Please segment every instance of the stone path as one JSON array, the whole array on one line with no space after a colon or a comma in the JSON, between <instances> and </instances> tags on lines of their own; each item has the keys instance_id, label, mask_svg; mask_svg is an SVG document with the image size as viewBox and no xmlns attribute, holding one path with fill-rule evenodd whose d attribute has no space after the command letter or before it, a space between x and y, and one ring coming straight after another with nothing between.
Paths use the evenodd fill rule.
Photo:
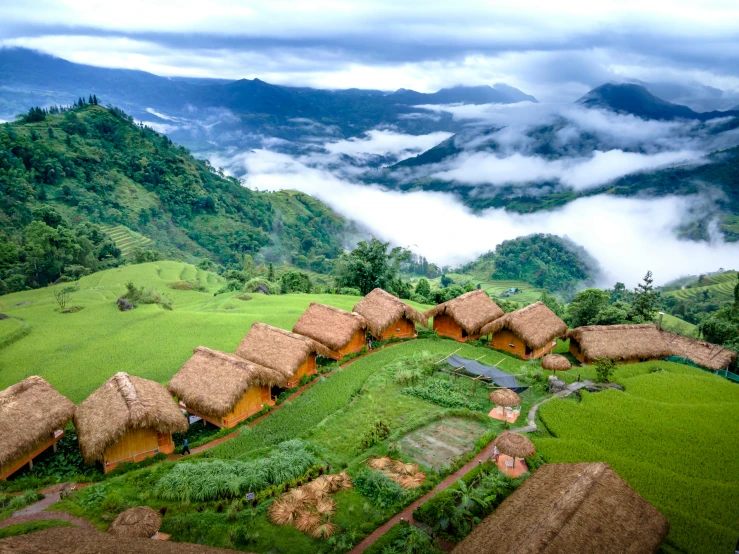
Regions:
<instances>
[{"instance_id":1,"label":"stone path","mask_svg":"<svg viewBox=\"0 0 739 554\"><path fill-rule=\"evenodd\" d=\"M72 486L77 490L89 485L87 484L76 484L64 483L49 487L40 491L46 497L41 500L13 513L11 517L0 521L0 528L36 520L56 520L65 521L82 528L91 529L95 528L90 522L63 512L46 512L45 510L60 500L62 490Z\"/></svg>"}]
</instances>

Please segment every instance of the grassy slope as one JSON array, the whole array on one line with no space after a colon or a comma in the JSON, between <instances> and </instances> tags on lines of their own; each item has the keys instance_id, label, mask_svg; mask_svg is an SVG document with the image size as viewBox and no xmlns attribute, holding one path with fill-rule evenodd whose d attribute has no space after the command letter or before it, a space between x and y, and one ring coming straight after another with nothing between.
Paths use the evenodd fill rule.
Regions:
<instances>
[{"instance_id":1,"label":"grassy slope","mask_svg":"<svg viewBox=\"0 0 739 554\"><path fill-rule=\"evenodd\" d=\"M63 394L78 403L117 371L124 371L164 383L177 371L199 345L233 352L254 321L262 321L289 330L312 300L350 310L359 298L350 296L297 294L267 297L256 293L248 303L234 298L239 293L230 293L214 297L212 293L222 285L217 275L180 262L163 261L117 268L97 273L79 280L80 289L71 302L83 308L79 313L64 314L58 313L51 290L45 289L16 293L0 297L0 312L26 320L32 329L29 334L0 350L0 390L33 374L43 375ZM126 281L132 281L138 286L152 286L174 300L174 311L166 311L155 305L142 306L133 311L122 313L117 310L115 301L124 291ZM178 280L198 280L208 288L208 293L172 290L165 285Z\"/></svg>"},{"instance_id":2,"label":"grassy slope","mask_svg":"<svg viewBox=\"0 0 739 554\"><path fill-rule=\"evenodd\" d=\"M711 552L731 552L739 537L739 516L734 508L739 494L739 437L735 423L739 417L739 387L723 379L689 367L662 361L618 367L614 380L626 387L626 392L611 391L595 394L585 394L581 403L570 400L555 400L541 407L541 417L555 438L535 438L538 451L550 462L606 461L632 486L670 520L671 528L666 550L698 553ZM583 374L593 370L582 369ZM655 367L663 371L652 372Z\"/></svg>"},{"instance_id":3,"label":"grassy slope","mask_svg":"<svg viewBox=\"0 0 739 554\"><path fill-rule=\"evenodd\" d=\"M685 289L663 292L663 296L671 296L683 300L687 300L697 296L705 291L709 291L711 297L722 302L730 302L733 298L733 289L736 283L736 271L729 271L719 274L705 276L703 282L707 284L700 286L691 286Z\"/></svg>"}]
</instances>

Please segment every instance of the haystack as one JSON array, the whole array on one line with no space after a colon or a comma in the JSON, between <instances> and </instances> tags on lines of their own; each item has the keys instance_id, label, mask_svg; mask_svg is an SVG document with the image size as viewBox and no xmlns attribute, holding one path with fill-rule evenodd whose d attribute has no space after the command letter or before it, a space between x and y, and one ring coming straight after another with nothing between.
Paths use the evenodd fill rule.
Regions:
<instances>
[{"instance_id":1,"label":"haystack","mask_svg":"<svg viewBox=\"0 0 739 554\"><path fill-rule=\"evenodd\" d=\"M103 459L106 450L120 440L130 431L138 429L152 429L158 433L167 434L187 431L188 422L165 388L160 383L119 372L109 379L76 408L74 418L80 447L84 460L89 463Z\"/></svg>"},{"instance_id":2,"label":"haystack","mask_svg":"<svg viewBox=\"0 0 739 554\"><path fill-rule=\"evenodd\" d=\"M287 367L282 371L257 364L233 354L225 353L200 346L195 349L193 355L172 378L168 384L167 388L171 394L175 395L186 405L186 409L190 410L219 426L225 426L222 420L231 414L250 389L260 387L267 387L267 396L269 399L269 387L279 384L290 378L291 374ZM257 412L262 409L261 391L256 395L254 408Z\"/></svg>"},{"instance_id":3,"label":"haystack","mask_svg":"<svg viewBox=\"0 0 739 554\"><path fill-rule=\"evenodd\" d=\"M737 358L737 353L717 345L663 331L662 335L667 347L671 350L671 355L687 359L700 366L715 371L725 369Z\"/></svg>"},{"instance_id":4,"label":"haystack","mask_svg":"<svg viewBox=\"0 0 739 554\"><path fill-rule=\"evenodd\" d=\"M441 325L446 316L459 328L464 332L458 336L462 339L479 337L484 326L504 315L503 310L482 290L475 290L443 303L424 312L423 316L427 318L434 318L434 329L441 334L452 336L443 328L447 325ZM448 330L453 333L453 329Z\"/></svg>"},{"instance_id":5,"label":"haystack","mask_svg":"<svg viewBox=\"0 0 739 554\"><path fill-rule=\"evenodd\" d=\"M118 515L110 525L106 532L119 536L143 538L151 538L155 536L161 527L162 519L159 513L151 508L146 506L140 506L126 510Z\"/></svg>"},{"instance_id":6,"label":"haystack","mask_svg":"<svg viewBox=\"0 0 739 554\"><path fill-rule=\"evenodd\" d=\"M570 352L580 361L586 363L592 363L598 358L605 358L612 359L618 362L634 362L657 359L668 357L672 353L655 325L651 324L625 325L627 324L604 326L584 326L568 331L565 337L570 339Z\"/></svg>"},{"instance_id":7,"label":"haystack","mask_svg":"<svg viewBox=\"0 0 739 554\"><path fill-rule=\"evenodd\" d=\"M69 526L54 527L31 533L12 537L0 540L0 552L12 552L16 554L45 554L49 553L60 554L125 554L220 554L235 553L236 551L189 543L160 541L122 536L116 536L98 531Z\"/></svg>"},{"instance_id":8,"label":"haystack","mask_svg":"<svg viewBox=\"0 0 739 554\"><path fill-rule=\"evenodd\" d=\"M364 317L373 336L378 339L390 338L383 335L392 334L396 327L402 332L404 327L410 331L412 337L415 333L415 324L427 326L427 319L419 312L395 296L379 288L375 288L353 307L353 311ZM403 321L410 323L400 327ZM408 333L402 333L404 337Z\"/></svg>"},{"instance_id":9,"label":"haystack","mask_svg":"<svg viewBox=\"0 0 739 554\"><path fill-rule=\"evenodd\" d=\"M312 302L293 327L293 332L311 338L331 350L331 358L340 359L347 354L361 350L365 343L364 331L367 327L367 322L361 315L345 311L334 307Z\"/></svg>"},{"instance_id":10,"label":"haystack","mask_svg":"<svg viewBox=\"0 0 739 554\"><path fill-rule=\"evenodd\" d=\"M557 371L565 371L571 369L571 364L567 358L561 355L557 354L548 354L543 357L542 362L542 368L546 370Z\"/></svg>"},{"instance_id":11,"label":"haystack","mask_svg":"<svg viewBox=\"0 0 739 554\"><path fill-rule=\"evenodd\" d=\"M521 434L505 431L492 441L500 453L515 458L527 458L536 454L536 448L529 438Z\"/></svg>"},{"instance_id":12,"label":"haystack","mask_svg":"<svg viewBox=\"0 0 739 554\"><path fill-rule=\"evenodd\" d=\"M523 357L538 358L554 347L553 339L564 336L567 330L567 324L544 304L540 301L505 315L485 325L481 331L482 336L493 332L492 344L494 348L512 350ZM511 334L521 341L511 340Z\"/></svg>"},{"instance_id":13,"label":"haystack","mask_svg":"<svg viewBox=\"0 0 739 554\"><path fill-rule=\"evenodd\" d=\"M453 550L453 554L499 554L522 553L563 554L596 552L600 554L644 554L656 552L668 534L669 524L664 516L646 501L604 463L580 463L576 464L547 464L538 469L527 481L484 520Z\"/></svg>"},{"instance_id":14,"label":"haystack","mask_svg":"<svg viewBox=\"0 0 739 554\"><path fill-rule=\"evenodd\" d=\"M489 398L492 402L499 406L508 407L521 406L521 399L518 394L511 390L506 388L501 388L490 393Z\"/></svg>"},{"instance_id":15,"label":"haystack","mask_svg":"<svg viewBox=\"0 0 739 554\"><path fill-rule=\"evenodd\" d=\"M330 358L330 350L318 342L310 338L265 324L257 322L253 325L236 350L236 355L244 359L264 367L270 368L288 376L285 384L289 386L294 384L292 380L299 380L302 375L316 371L315 354Z\"/></svg>"},{"instance_id":16,"label":"haystack","mask_svg":"<svg viewBox=\"0 0 739 554\"><path fill-rule=\"evenodd\" d=\"M43 378L36 376L31 376L18 383L7 388L0 392L0 478L5 478L24 465L38 450L52 445L63 434L54 432L64 429L65 425L71 420L74 412L74 403L59 393Z\"/></svg>"}]
</instances>

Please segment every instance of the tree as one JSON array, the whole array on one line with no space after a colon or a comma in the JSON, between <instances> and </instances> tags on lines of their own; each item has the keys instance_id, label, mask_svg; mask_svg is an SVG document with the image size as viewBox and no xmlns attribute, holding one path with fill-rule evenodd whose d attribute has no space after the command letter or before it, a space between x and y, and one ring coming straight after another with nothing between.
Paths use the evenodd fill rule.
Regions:
<instances>
[{"instance_id":1,"label":"tree","mask_svg":"<svg viewBox=\"0 0 739 554\"><path fill-rule=\"evenodd\" d=\"M60 287L55 287L53 291L53 295L59 306L61 311L65 310L68 303L71 299L74 293L80 289L75 285L70 286Z\"/></svg>"},{"instance_id":2,"label":"tree","mask_svg":"<svg viewBox=\"0 0 739 554\"><path fill-rule=\"evenodd\" d=\"M595 361L595 367L597 376L596 380L601 383L608 382L613 372L616 368L616 364L614 360L606 358L597 358Z\"/></svg>"},{"instance_id":3,"label":"tree","mask_svg":"<svg viewBox=\"0 0 739 554\"><path fill-rule=\"evenodd\" d=\"M567 311L567 316L568 322L571 327L576 327L595 324L599 312L608 306L610 301L610 296L605 291L598 289L587 289L578 293L570 304Z\"/></svg>"},{"instance_id":4,"label":"tree","mask_svg":"<svg viewBox=\"0 0 739 554\"><path fill-rule=\"evenodd\" d=\"M448 275L444 274L441 277L441 283L442 287L447 287L453 284L454 284L454 280L449 277Z\"/></svg>"},{"instance_id":5,"label":"tree","mask_svg":"<svg viewBox=\"0 0 739 554\"><path fill-rule=\"evenodd\" d=\"M292 292L299 292L310 293L313 287L309 276L303 272L292 270L283 274L281 278L281 293L286 294Z\"/></svg>"},{"instance_id":6,"label":"tree","mask_svg":"<svg viewBox=\"0 0 739 554\"><path fill-rule=\"evenodd\" d=\"M272 262L270 262L268 268L268 270L267 279L271 282L275 281L276 276L275 274L274 267Z\"/></svg>"},{"instance_id":7,"label":"tree","mask_svg":"<svg viewBox=\"0 0 739 554\"><path fill-rule=\"evenodd\" d=\"M554 296L547 293L546 288L542 293L539 300L549 308L553 312L561 318L564 313L564 307L558 302Z\"/></svg>"},{"instance_id":8,"label":"tree","mask_svg":"<svg viewBox=\"0 0 739 554\"><path fill-rule=\"evenodd\" d=\"M657 294L654 290L653 284L652 272L648 271L643 279L643 283L638 284L634 291L633 307L635 314L647 322L655 320L657 310L659 305L659 298Z\"/></svg>"},{"instance_id":9,"label":"tree","mask_svg":"<svg viewBox=\"0 0 739 554\"><path fill-rule=\"evenodd\" d=\"M397 246L389 251L389 243L384 243L373 237L369 242L362 240L352 252L342 254L336 265L336 281L339 288L349 287L358 289L364 296L376 288L382 288L391 292L395 290L394 282L399 278L400 264L409 257L409 252Z\"/></svg>"},{"instance_id":10,"label":"tree","mask_svg":"<svg viewBox=\"0 0 739 554\"><path fill-rule=\"evenodd\" d=\"M422 277L417 283L415 289L415 293L421 296L426 298L430 295L431 291L430 285L427 279Z\"/></svg>"}]
</instances>

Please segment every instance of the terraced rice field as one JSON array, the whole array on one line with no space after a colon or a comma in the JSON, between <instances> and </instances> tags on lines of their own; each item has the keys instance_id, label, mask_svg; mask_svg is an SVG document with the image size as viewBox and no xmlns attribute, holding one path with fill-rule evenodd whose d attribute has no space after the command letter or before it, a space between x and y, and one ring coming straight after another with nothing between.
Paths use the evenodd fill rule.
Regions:
<instances>
[{"instance_id":1,"label":"terraced rice field","mask_svg":"<svg viewBox=\"0 0 739 554\"><path fill-rule=\"evenodd\" d=\"M735 270L722 273L703 277L705 285L692 287L663 293L664 296L672 296L681 300L686 300L691 299L708 291L711 297L721 302L728 302L733 300L733 291L737 279Z\"/></svg>"},{"instance_id":2,"label":"terraced rice field","mask_svg":"<svg viewBox=\"0 0 739 554\"><path fill-rule=\"evenodd\" d=\"M111 225L100 225L113 240L121 251L124 257L130 257L135 248L147 248L152 242L152 240L122 225L113 226Z\"/></svg>"}]
</instances>

